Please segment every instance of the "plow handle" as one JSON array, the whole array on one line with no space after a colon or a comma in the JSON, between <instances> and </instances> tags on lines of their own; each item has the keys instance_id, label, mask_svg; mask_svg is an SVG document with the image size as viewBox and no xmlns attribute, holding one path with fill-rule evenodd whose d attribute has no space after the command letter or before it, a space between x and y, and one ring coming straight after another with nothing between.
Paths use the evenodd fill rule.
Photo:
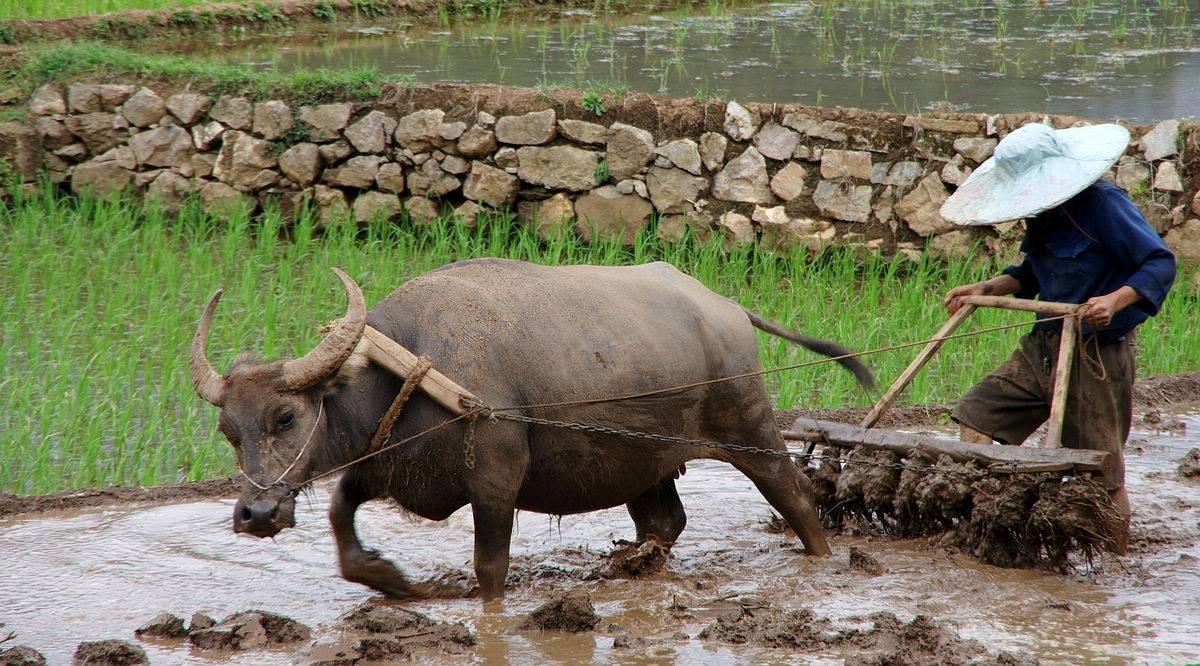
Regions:
<instances>
[{"instance_id":1,"label":"plow handle","mask_svg":"<svg viewBox=\"0 0 1200 666\"><path fill-rule=\"evenodd\" d=\"M900 394L937 352L950 334L979 307L991 307L1060 316L1064 316L1058 363L1056 369L1048 431L1042 446L1046 448L1060 448L1067 394L1076 342L1077 320L1075 316L1081 305L997 296L973 295L961 297L965 305L955 312L877 402L859 425L863 428L872 428Z\"/></svg>"}]
</instances>

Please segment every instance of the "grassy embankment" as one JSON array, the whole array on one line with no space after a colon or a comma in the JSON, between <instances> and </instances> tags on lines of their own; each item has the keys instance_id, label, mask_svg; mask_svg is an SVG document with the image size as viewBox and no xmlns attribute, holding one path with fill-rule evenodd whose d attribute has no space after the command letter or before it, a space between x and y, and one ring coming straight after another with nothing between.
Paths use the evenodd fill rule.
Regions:
<instances>
[{"instance_id":1,"label":"grassy embankment","mask_svg":"<svg viewBox=\"0 0 1200 666\"><path fill-rule=\"evenodd\" d=\"M328 267L341 266L360 282L372 304L408 278L439 265L466 257L503 256L550 264L580 263L629 264L661 259L673 263L717 291L787 325L861 350L927 338L944 319L939 297L949 286L989 276L996 268L985 261L904 263L872 258L860 263L849 252L831 251L816 259L800 254L781 256L741 249L727 252L717 244L666 245L645 234L634 248L585 244L569 236L542 242L506 217L490 221L476 231L448 223L422 228L377 223L361 231L342 225L320 234L308 218L287 230L275 214L253 223L244 215L216 221L190 206L177 221L141 204L45 196L16 203L0 211L0 233L7 247L0 257L0 307L5 312L0 331L0 490L27 493L118 483L156 484L230 474L230 450L214 429L215 409L195 396L187 378L187 347L201 306L219 285L227 291L210 343L210 359L223 370L239 351L258 351L273 359L304 353L320 338L314 328L343 312L344 298ZM906 396L910 403L943 403L952 400L1009 351L1019 330L950 342ZM1198 311L1196 293L1183 287L1172 294L1163 314L1145 327L1140 358L1142 373L1167 373L1200 367L1200 331L1191 325ZM828 364L771 376L767 382L779 406L850 406L870 403L845 372ZM779 339L762 338L762 365L777 367L816 357ZM883 383L892 380L916 352L912 348L867 358ZM966 328L1021 321L1016 313L986 312Z\"/></svg>"},{"instance_id":2,"label":"grassy embankment","mask_svg":"<svg viewBox=\"0 0 1200 666\"><path fill-rule=\"evenodd\" d=\"M9 19L36 19L80 16L130 10L172 9L194 7L211 4L214 0L0 0L0 18Z\"/></svg>"}]
</instances>

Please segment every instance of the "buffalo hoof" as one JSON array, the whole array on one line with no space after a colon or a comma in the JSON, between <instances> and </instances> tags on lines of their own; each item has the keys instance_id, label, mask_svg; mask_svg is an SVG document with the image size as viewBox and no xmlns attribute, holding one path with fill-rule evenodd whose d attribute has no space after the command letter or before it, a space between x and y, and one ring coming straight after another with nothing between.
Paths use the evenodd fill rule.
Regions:
<instances>
[{"instance_id":1,"label":"buffalo hoof","mask_svg":"<svg viewBox=\"0 0 1200 666\"><path fill-rule=\"evenodd\" d=\"M396 565L373 550L363 549L357 553L343 558L341 564L342 575L346 580L367 586L394 599L462 598L470 594L471 590L463 585L452 583L411 583Z\"/></svg>"}]
</instances>

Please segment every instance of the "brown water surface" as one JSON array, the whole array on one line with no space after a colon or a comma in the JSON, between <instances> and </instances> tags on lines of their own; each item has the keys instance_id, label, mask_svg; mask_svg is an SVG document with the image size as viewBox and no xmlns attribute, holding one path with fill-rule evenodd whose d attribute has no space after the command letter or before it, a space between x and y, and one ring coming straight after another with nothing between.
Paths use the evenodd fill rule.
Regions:
<instances>
[{"instance_id":1,"label":"brown water surface","mask_svg":"<svg viewBox=\"0 0 1200 666\"><path fill-rule=\"evenodd\" d=\"M508 597L500 608L486 610L474 599L412 603L406 606L441 619L466 622L479 636L474 660L525 663L624 662L636 655L677 663L709 662L796 661L798 654L700 641L695 635L731 604L751 598L786 607L812 607L818 615L841 619L886 609L906 618L926 613L994 649L1024 649L1051 663L1195 662L1200 652L1200 483L1185 484L1174 476L1175 461L1198 443L1194 434L1137 433L1128 449L1129 485L1136 511L1133 553L1123 560L1107 559L1068 575L994 568L920 542L835 535L832 559L802 557L794 538L764 530L769 506L746 479L727 465L705 461L691 465L678 486L690 520L666 570L648 580L579 581L620 538L632 538L632 525L623 508L557 520L533 513L518 516ZM66 663L80 640L133 637L133 629L164 609L185 617L202 610L218 618L254 607L286 614L313 626L316 643L336 641L335 619L372 594L337 577L333 545L324 514L328 489L320 489L297 509L298 527L270 541L235 536L229 528L232 501L55 514L0 520L0 622L20 643L41 649L53 663ZM409 518L380 502L361 510L359 524L363 537L417 577L470 572L472 516L464 509L440 524ZM577 585L586 585L602 619L599 634L562 635L513 632L521 617L556 590ZM185 643L144 642L154 663L209 663L221 660L191 650ZM855 544L880 559L889 572L873 578L847 569L847 550ZM307 645L299 651L254 652L245 663L302 662ZM613 649L613 638L623 632L652 640L650 646L632 652ZM1200 433L1200 414L1184 416L1190 433ZM839 661L831 655L803 655L819 664ZM447 662L462 658L429 655Z\"/></svg>"}]
</instances>

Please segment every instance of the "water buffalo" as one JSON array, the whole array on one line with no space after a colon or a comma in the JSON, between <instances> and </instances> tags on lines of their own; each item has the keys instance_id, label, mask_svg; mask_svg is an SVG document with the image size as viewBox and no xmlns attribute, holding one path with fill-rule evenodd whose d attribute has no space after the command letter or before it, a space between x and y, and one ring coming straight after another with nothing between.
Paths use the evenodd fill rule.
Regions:
<instances>
[{"instance_id":1,"label":"water buffalo","mask_svg":"<svg viewBox=\"0 0 1200 666\"><path fill-rule=\"evenodd\" d=\"M206 360L206 338L220 292L207 304L192 343L191 374L196 393L219 408L219 428L233 446L242 471L256 482L247 483L234 509L234 531L267 538L294 524L294 491L315 475L362 456L403 381L366 360L359 346L366 323L434 363L435 367L490 405L522 405L631 394L759 370L755 326L832 357L845 352L837 345L796 335L764 321L667 264L550 267L500 259L478 259L447 265L406 282L368 313L359 286L335 268L349 299L346 314L307 356L284 362L265 362L242 355L223 376ZM565 515L627 505L639 541L651 536L672 544L687 522L675 485L678 472L688 460L707 458L728 462L746 475L795 531L810 555L829 555L830 549L819 525L809 481L788 458L642 440L481 417L473 426L474 465L464 461L465 420L348 468L340 477L329 511L343 577L395 597L425 596L432 588L410 582L393 564L362 546L354 527L354 513L364 501L390 497L411 513L437 521L470 503L474 519L474 567L483 598L500 597L509 565L509 547L515 510ZM785 450L762 377L756 376L630 401L536 410L533 416ZM406 406L388 441L396 442L448 419L449 412L418 391ZM870 372L855 360L841 360L865 385L873 382Z\"/></svg>"}]
</instances>

